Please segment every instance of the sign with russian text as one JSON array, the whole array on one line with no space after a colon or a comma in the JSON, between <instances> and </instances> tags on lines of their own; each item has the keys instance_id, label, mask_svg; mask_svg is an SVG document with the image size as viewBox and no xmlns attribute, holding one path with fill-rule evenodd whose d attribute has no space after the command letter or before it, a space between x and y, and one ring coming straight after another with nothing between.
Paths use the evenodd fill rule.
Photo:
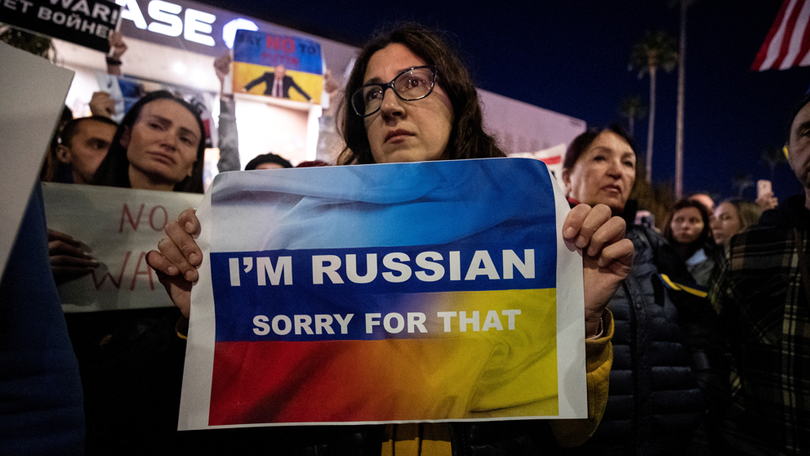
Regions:
<instances>
[{"instance_id":1,"label":"sign with russian text","mask_svg":"<svg viewBox=\"0 0 810 456\"><path fill-rule=\"evenodd\" d=\"M159 241L166 236L163 230L168 222L176 219L181 211L198 205L203 195L177 192L166 192L71 184L42 183L48 228L70 235L82 242L82 248L98 260L101 264L90 273L58 285L65 312L78 312L174 306L158 280L155 273L147 264L145 258L147 252L156 249Z\"/></svg>"},{"instance_id":2,"label":"sign with russian text","mask_svg":"<svg viewBox=\"0 0 810 456\"><path fill-rule=\"evenodd\" d=\"M191 318L179 429L303 423L442 421L587 416L581 256L564 244L559 231L568 207L542 161L506 158L419 163L307 168L219 174L198 211L203 231L198 242L204 253L199 282L192 290Z\"/></svg>"},{"instance_id":3,"label":"sign with russian text","mask_svg":"<svg viewBox=\"0 0 810 456\"><path fill-rule=\"evenodd\" d=\"M108 34L115 29L120 17L121 6L106 0L4 0L0 5L0 11L2 11L3 22L26 29L104 52L109 50Z\"/></svg>"},{"instance_id":4,"label":"sign with russian text","mask_svg":"<svg viewBox=\"0 0 810 456\"><path fill-rule=\"evenodd\" d=\"M323 88L323 66L320 44L315 41L293 36L282 36L247 30L237 30L233 48L233 92L242 92L300 101L310 101L320 105Z\"/></svg>"}]
</instances>

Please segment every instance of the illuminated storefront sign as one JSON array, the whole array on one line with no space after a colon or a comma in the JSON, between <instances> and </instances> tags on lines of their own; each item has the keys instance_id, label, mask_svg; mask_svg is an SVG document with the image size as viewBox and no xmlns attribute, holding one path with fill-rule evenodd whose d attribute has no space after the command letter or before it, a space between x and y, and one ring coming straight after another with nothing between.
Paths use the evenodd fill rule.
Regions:
<instances>
[{"instance_id":1,"label":"illuminated storefront sign","mask_svg":"<svg viewBox=\"0 0 810 456\"><path fill-rule=\"evenodd\" d=\"M236 30L243 29L254 31L259 30L259 26L252 20L240 17L233 13L192 2L172 2L161 0L114 0L117 4L121 5L122 31L126 36L179 48L184 48L195 52L212 55L221 55L227 48L231 48Z\"/></svg>"}]
</instances>

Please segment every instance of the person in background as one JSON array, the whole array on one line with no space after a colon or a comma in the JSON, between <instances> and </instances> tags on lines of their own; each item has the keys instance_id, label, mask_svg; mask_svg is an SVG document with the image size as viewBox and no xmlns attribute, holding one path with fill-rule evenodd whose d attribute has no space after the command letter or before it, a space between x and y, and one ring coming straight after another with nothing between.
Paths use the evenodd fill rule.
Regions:
<instances>
[{"instance_id":1,"label":"person in background","mask_svg":"<svg viewBox=\"0 0 810 456\"><path fill-rule=\"evenodd\" d=\"M68 168L70 178L63 181L55 180L59 182L82 184L88 184L106 155L112 142L113 137L118 126L116 122L107 117L99 116L92 116L72 120L65 125L59 137L56 152L56 156L62 166Z\"/></svg>"},{"instance_id":2,"label":"person in background","mask_svg":"<svg viewBox=\"0 0 810 456\"><path fill-rule=\"evenodd\" d=\"M667 219L664 229L664 237L674 248L698 284L707 287L713 270L719 260L719 256L713 240L710 225L710 215L703 203L688 198L677 202Z\"/></svg>"},{"instance_id":3,"label":"person in background","mask_svg":"<svg viewBox=\"0 0 810 456\"><path fill-rule=\"evenodd\" d=\"M810 206L810 94L806 94L791 116L788 141L789 163L804 190L804 194L793 196L777 208L763 213L757 224L727 240L726 258L716 283L710 291L710 297L721 315L732 361L733 394L730 406L723 419L723 433L730 446L739 454L762 455L805 455L810 453L810 327Z\"/></svg>"},{"instance_id":4,"label":"person in background","mask_svg":"<svg viewBox=\"0 0 810 456\"><path fill-rule=\"evenodd\" d=\"M694 281L676 251L650 227L634 224L636 203L628 198L636 178L636 152L633 140L620 125L605 128L591 128L574 139L564 156L562 177L570 204L606 205L628 221L626 237L633 242L636 258L630 274L610 300L608 307L615 319L614 362L610 375L608 401L603 420L591 439L580 447L570 450L568 454L587 456L599 454L616 455L636 454L653 455L684 455L694 433L702 423L708 410L707 401L724 390L722 339L718 337L717 317L706 300L686 292L666 289L660 275L665 275L670 283L682 284Z\"/></svg>"},{"instance_id":5,"label":"person in background","mask_svg":"<svg viewBox=\"0 0 810 456\"><path fill-rule=\"evenodd\" d=\"M342 107L344 137L347 147L340 160L340 164L388 163L471 158L504 157L493 138L484 132L481 108L475 87L469 73L456 54L436 32L418 25L406 24L378 35L361 51L345 89ZM344 426L337 430L342 433L356 432L357 437L338 446L321 446L321 450L338 454L363 454L363 448L371 449L370 454L398 455L421 454L444 455L478 452L489 454L528 454L555 449L559 445L576 445L588 438L599 421L606 394L606 375L610 368L611 313L604 311L604 305L624 278L632 263L633 253L630 243L623 238L624 221L611 215L607 205L579 205L570 212L563 226L563 236L584 252L586 353L590 420L535 420L465 423L413 423L375 427ZM190 309L190 284L197 279L201 253L193 238L201 228L193 210L186 210L166 228L168 237L159 242L159 251L152 251L146 256L175 303L187 316ZM310 432L312 445L298 451L319 451L314 443L314 433ZM596 246L597 239L610 239Z\"/></svg>"},{"instance_id":6,"label":"person in background","mask_svg":"<svg viewBox=\"0 0 810 456\"><path fill-rule=\"evenodd\" d=\"M708 194L704 193L697 193L692 195L687 199L697 201L703 204L704 208L705 207L710 214L715 208L715 204L712 198Z\"/></svg>"},{"instance_id":7,"label":"person in background","mask_svg":"<svg viewBox=\"0 0 810 456\"><path fill-rule=\"evenodd\" d=\"M74 120L73 112L65 105L61 119L53 136L50 148L45 157L39 178L43 182L50 182L71 183L74 176L70 167L65 165L64 159L57 156L57 149L60 144L63 129L68 122ZM109 93L99 91L93 93L88 104L93 119L99 122L101 117L112 118L115 113L115 101L111 99ZM121 64L120 57L126 52L127 47L120 32L112 32L109 41L114 57L107 57L107 75L121 75Z\"/></svg>"},{"instance_id":8,"label":"person in background","mask_svg":"<svg viewBox=\"0 0 810 456\"><path fill-rule=\"evenodd\" d=\"M289 161L278 155L271 153L255 156L245 167L245 170L270 169L291 168L293 167Z\"/></svg>"},{"instance_id":9,"label":"person in background","mask_svg":"<svg viewBox=\"0 0 810 456\"><path fill-rule=\"evenodd\" d=\"M64 126L73 119L73 113L71 109L65 105L61 113L60 119L57 124L49 145L49 147L45 154L42 166L40 172L40 182L60 182L69 179L70 171L59 166L60 162L56 156L56 149L59 144L59 137Z\"/></svg>"},{"instance_id":10,"label":"person in background","mask_svg":"<svg viewBox=\"0 0 810 456\"><path fill-rule=\"evenodd\" d=\"M711 230L714 241L717 245L722 247L732 236L739 232L746 230L748 227L756 224L762 212L759 206L755 203L739 198L729 198L720 203L715 210L711 219Z\"/></svg>"},{"instance_id":11,"label":"person in background","mask_svg":"<svg viewBox=\"0 0 810 456\"><path fill-rule=\"evenodd\" d=\"M72 120L64 126L58 138L58 145L54 151L58 161L54 182L64 183L89 184L100 164L107 154L118 124L109 118L101 116L92 116ZM57 285L77 278L89 273L99 265L97 259L83 249L80 241L67 234L48 228L48 239L52 271Z\"/></svg>"}]
</instances>

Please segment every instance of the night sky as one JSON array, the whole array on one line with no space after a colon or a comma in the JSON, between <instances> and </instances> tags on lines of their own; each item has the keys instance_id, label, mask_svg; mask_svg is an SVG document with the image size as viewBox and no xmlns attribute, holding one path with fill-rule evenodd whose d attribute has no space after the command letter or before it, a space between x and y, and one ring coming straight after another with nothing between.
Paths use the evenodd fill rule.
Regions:
<instances>
[{"instance_id":1,"label":"night sky","mask_svg":"<svg viewBox=\"0 0 810 456\"><path fill-rule=\"evenodd\" d=\"M203 0L209 4L359 47L379 26L399 20L413 20L450 32L473 72L477 85L486 90L584 120L591 126L624 121L617 108L623 98L636 94L648 103L650 78L638 79L637 72L627 70L631 47L650 30L663 30L678 39L679 10L668 0L621 0L601 1L579 0L524 2L501 1L437 3L420 0L363 2L310 1L270 2ZM810 85L810 67L754 72L749 69L783 1L779 0L697 0L689 9L687 23L684 159L684 193L707 191L717 199L736 195L732 176L743 173L755 179L771 179L770 170L760 157L767 147L780 147L786 140L787 120L794 106ZM653 164L653 182L660 185L674 180L675 123L678 70L659 74ZM803 191L786 163L779 166L772 178L777 196L783 198ZM647 148L647 119L637 120L635 134L641 156ZM742 195L754 199L755 187L750 187Z\"/></svg>"}]
</instances>

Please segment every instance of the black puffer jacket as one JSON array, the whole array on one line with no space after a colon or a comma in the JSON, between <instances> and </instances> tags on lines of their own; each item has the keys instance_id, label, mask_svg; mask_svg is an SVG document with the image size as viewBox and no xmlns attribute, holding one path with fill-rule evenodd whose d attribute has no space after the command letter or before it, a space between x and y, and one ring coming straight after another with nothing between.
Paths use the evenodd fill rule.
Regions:
<instances>
[{"instance_id":1,"label":"black puffer jacket","mask_svg":"<svg viewBox=\"0 0 810 456\"><path fill-rule=\"evenodd\" d=\"M634 266L631 274L609 303L615 322L613 367L610 376L609 399L602 422L592 438L581 447L567 451L571 454L622 454L645 455L684 454L694 431L704 419L711 403L726 390L722 357L722 344L717 327L717 317L707 300L688 293L667 289L658 274L667 274L675 283L690 284L694 281L672 247L657 232L642 226L634 226L630 216L626 236L633 242L636 254Z\"/></svg>"}]
</instances>

